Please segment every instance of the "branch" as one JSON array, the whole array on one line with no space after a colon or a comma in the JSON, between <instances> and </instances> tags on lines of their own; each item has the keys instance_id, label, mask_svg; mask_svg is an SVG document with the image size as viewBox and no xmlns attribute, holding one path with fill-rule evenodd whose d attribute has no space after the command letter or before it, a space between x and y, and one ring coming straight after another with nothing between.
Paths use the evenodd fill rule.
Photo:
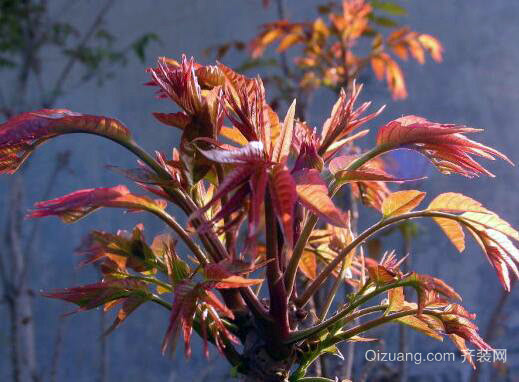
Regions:
<instances>
[{"instance_id":1,"label":"branch","mask_svg":"<svg viewBox=\"0 0 519 382\"><path fill-rule=\"evenodd\" d=\"M308 242L310 236L318 220L318 216L311 214L306 222L301 234L298 239L294 247L294 249L285 273L285 282L287 293L290 297L294 286L297 273L297 269L304 250ZM350 164L346 170L352 171L357 169L370 160L384 152L385 148L381 146L378 146L373 149L365 153L352 163ZM333 196L339 189L341 185L332 184L329 188L330 195Z\"/></svg>"},{"instance_id":2,"label":"branch","mask_svg":"<svg viewBox=\"0 0 519 382\"><path fill-rule=\"evenodd\" d=\"M285 343L290 344L295 343L310 337L346 318L347 317L353 319L359 316L354 315L348 316L351 313L358 307L366 302L382 293L392 289L404 286L411 286L412 282L404 280L400 280L393 283L378 287L371 292L363 296L358 300L353 302L344 309L328 319L313 327L292 333ZM370 313L372 312L363 310L361 315Z\"/></svg>"},{"instance_id":3,"label":"branch","mask_svg":"<svg viewBox=\"0 0 519 382\"><path fill-rule=\"evenodd\" d=\"M280 329L281 340L286 338L290 332L290 328L288 318L288 299L284 284L283 274L280 268L278 248L278 224L274 213L269 189L268 188L265 197L265 214L266 236L266 258L268 262L266 271L269 290L270 304L270 314L277 324L275 327Z\"/></svg>"},{"instance_id":4,"label":"branch","mask_svg":"<svg viewBox=\"0 0 519 382\"><path fill-rule=\"evenodd\" d=\"M300 307L304 306L308 301L308 300L322 284L332 273L335 268L347 255L351 251L371 236L386 227L404 220L426 217L441 217L459 221L461 219L456 215L434 211L422 210L424 211L419 211L411 212L380 221L363 232L339 253L322 271L312 282L308 288L304 292L296 301L296 305Z\"/></svg>"},{"instance_id":5,"label":"branch","mask_svg":"<svg viewBox=\"0 0 519 382\"><path fill-rule=\"evenodd\" d=\"M168 214L165 210L158 209L152 211L155 215L162 219L169 226L175 231L193 253L201 265L205 265L209 263L209 261L198 245L193 241L189 235L178 223L172 216Z\"/></svg>"},{"instance_id":6,"label":"branch","mask_svg":"<svg viewBox=\"0 0 519 382\"><path fill-rule=\"evenodd\" d=\"M75 64L78 59L75 55L71 55L69 59L64 66L58 77L47 101L45 101L45 106L49 107L54 104L56 100L61 94L62 88ZM103 21L105 15L114 4L114 0L107 0L102 8L101 8L93 22L76 47L77 50L83 49L92 37L100 25Z\"/></svg>"}]
</instances>

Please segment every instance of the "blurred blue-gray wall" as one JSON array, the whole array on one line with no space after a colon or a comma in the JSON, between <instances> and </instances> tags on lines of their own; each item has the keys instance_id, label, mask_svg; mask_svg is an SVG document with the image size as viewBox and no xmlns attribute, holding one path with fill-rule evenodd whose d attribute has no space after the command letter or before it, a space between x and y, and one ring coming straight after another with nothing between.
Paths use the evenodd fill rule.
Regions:
<instances>
[{"instance_id":1,"label":"blurred blue-gray wall","mask_svg":"<svg viewBox=\"0 0 519 382\"><path fill-rule=\"evenodd\" d=\"M417 0L401 2L410 10L405 22L415 29L438 37L445 47L444 63L438 64L428 61L423 67L413 62L404 64L410 98L401 102L392 102L384 84L369 79L362 98L374 100L374 105L388 104L386 111L371 125L374 129L381 123L405 114L418 114L434 121L461 123L486 130L477 139L506 153L514 162L519 160L519 1L510 0L434 1ZM175 58L185 53L206 62L201 52L209 46L235 39L249 39L257 30L257 26L276 17L274 6L263 10L259 0L119 0L107 17L107 27L123 44L146 32L158 33L163 43L150 45L146 67L154 64L154 57L164 55ZM167 315L159 308L150 305L134 315L108 338L109 381L167 382L186 380L200 381L227 380L229 369L218 360L216 350L212 348L210 361L202 358L195 340L192 360L184 361L180 350L173 361L160 355L160 344L167 325ZM155 121L150 112L170 110L170 104L154 98L152 89L142 86L147 79L144 64L131 59L128 64L117 69L114 78L101 87L90 84L72 91L56 105L85 113L111 115L125 122L146 149L158 149L168 152L178 139L178 132ZM97 276L86 269L76 270L77 258L72 254L86 232L93 228L114 231L120 228L131 229L135 223L144 221L149 237L165 229L155 220L143 215L123 215L118 211L101 211L74 225L65 226L55 219L46 220L37 239L37 249L32 262L30 282L35 291L92 281ZM424 235L413 246L412 261L417 271L441 277L456 288L464 298L463 305L478 315L477 322L484 332L501 288L482 252L472 242L461 256L435 226L423 224ZM42 147L32 158L24 177L26 188L25 202L27 208L40 197L57 150L71 149L73 174L66 174L57 179L56 196L81 188L108 186L123 183L124 179L104 169L106 164L131 167L134 163L124 150L94 137L76 135L58 139ZM500 162L488 164L497 177L467 180L454 176L442 176L433 169L427 169L428 180L423 186L430 195L450 190L474 197L515 225L519 227L519 176L517 169ZM66 318L58 382L88 382L97 380L99 349L99 312L88 312ZM49 371L60 314L70 308L59 301L48 301L36 295L34 299L38 360L45 372ZM518 381L519 325L518 295L517 289L508 302L505 312L508 321L493 344L497 348L508 348L508 365ZM462 381L467 379L471 371L470 367L457 363L409 365L412 380L437 381ZM5 309L0 305L0 381L9 381L8 332L5 322ZM98 11L101 1L83 1L67 10L66 16L85 27ZM308 118L317 127L324 121L334 101L331 94L324 92L315 98ZM291 19L312 19L316 1L304 0L287 0ZM412 334L411 351L455 351L448 342L441 343ZM488 365L482 375L481 381L495 380ZM224 62L232 66L242 59L232 53ZM5 195L7 181L0 178L0 195ZM0 197L0 211L6 211L6 198ZM66 1L54 0L56 13ZM396 325L390 332L390 338L396 338ZM3 91L10 81L2 78ZM50 52L48 60L57 60Z\"/></svg>"}]
</instances>

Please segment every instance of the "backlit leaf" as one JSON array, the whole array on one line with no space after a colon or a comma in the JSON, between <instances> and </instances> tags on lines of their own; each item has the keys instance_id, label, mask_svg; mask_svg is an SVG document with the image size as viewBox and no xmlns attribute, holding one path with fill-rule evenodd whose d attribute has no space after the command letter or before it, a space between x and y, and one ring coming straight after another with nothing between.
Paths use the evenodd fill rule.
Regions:
<instances>
[{"instance_id":1,"label":"backlit leaf","mask_svg":"<svg viewBox=\"0 0 519 382\"><path fill-rule=\"evenodd\" d=\"M317 263L315 254L309 251L304 251L299 264L299 268L304 275L308 278L312 280L316 278L317 274Z\"/></svg>"},{"instance_id":2,"label":"backlit leaf","mask_svg":"<svg viewBox=\"0 0 519 382\"><path fill-rule=\"evenodd\" d=\"M248 142L246 138L242 135L238 129L234 127L231 128L227 127L223 127L220 131L220 135L232 141L241 145L246 145Z\"/></svg>"},{"instance_id":3,"label":"backlit leaf","mask_svg":"<svg viewBox=\"0 0 519 382\"><path fill-rule=\"evenodd\" d=\"M400 191L392 193L385 199L382 205L382 211L384 218L400 215L411 211L417 206L418 206L425 196L425 193L420 191L414 190L407 190L405 191Z\"/></svg>"},{"instance_id":4,"label":"backlit leaf","mask_svg":"<svg viewBox=\"0 0 519 382\"><path fill-rule=\"evenodd\" d=\"M463 252L465 248L465 237L463 229L461 225L457 222L453 220L444 218L434 217L433 220L439 225L442 230L459 252Z\"/></svg>"},{"instance_id":5,"label":"backlit leaf","mask_svg":"<svg viewBox=\"0 0 519 382\"><path fill-rule=\"evenodd\" d=\"M409 115L397 119L388 123L380 129L377 135L377 144L384 146L389 150L400 148L406 148L415 150L430 159L433 164L444 174L456 173L468 177L473 177L481 174L493 176L493 174L480 165L472 156L477 156L492 160L498 157L511 163L505 155L496 150L466 138L463 134L476 132L481 130L469 128L461 125L433 123L421 117Z\"/></svg>"},{"instance_id":6,"label":"backlit leaf","mask_svg":"<svg viewBox=\"0 0 519 382\"><path fill-rule=\"evenodd\" d=\"M346 223L343 215L341 211L335 207L335 205L328 194L328 189L317 170L313 169L304 169L293 175L296 181L296 188L299 199L304 206L324 220L335 226L346 227Z\"/></svg>"},{"instance_id":7,"label":"backlit leaf","mask_svg":"<svg viewBox=\"0 0 519 382\"><path fill-rule=\"evenodd\" d=\"M295 113L296 101L294 100L288 110L284 121L280 136L276 140L272 155L272 161L284 164L287 160L290 153L290 149L292 144L292 140L294 127L294 119Z\"/></svg>"}]
</instances>

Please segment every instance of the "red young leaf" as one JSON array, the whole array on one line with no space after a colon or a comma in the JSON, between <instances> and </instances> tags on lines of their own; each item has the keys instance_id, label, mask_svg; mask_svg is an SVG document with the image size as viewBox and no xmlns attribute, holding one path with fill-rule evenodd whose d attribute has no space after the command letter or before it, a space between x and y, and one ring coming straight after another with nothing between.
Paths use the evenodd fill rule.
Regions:
<instances>
[{"instance_id":1,"label":"red young leaf","mask_svg":"<svg viewBox=\"0 0 519 382\"><path fill-rule=\"evenodd\" d=\"M387 124L380 129L377 136L377 144L385 147L389 150L399 148L407 148L415 150L428 157L441 172L446 174L455 173L468 177L473 177L482 174L494 176L471 157L475 155L489 159L501 158L511 163L507 157L496 150L466 138L463 134L476 132L481 130L466 127L461 125L434 123L420 117L409 115L397 119Z\"/></svg>"},{"instance_id":2,"label":"red young leaf","mask_svg":"<svg viewBox=\"0 0 519 382\"><path fill-rule=\"evenodd\" d=\"M124 186L116 186L111 188L86 189L77 191L55 199L39 202L35 204L36 209L29 213L27 217L36 218L51 216L58 216L66 223L72 223L82 218L88 214L102 207L110 207L125 208L131 211L138 211L142 210L155 211L165 208L165 201L154 201L144 196L138 196L130 193L128 189Z\"/></svg>"},{"instance_id":3,"label":"red young leaf","mask_svg":"<svg viewBox=\"0 0 519 382\"><path fill-rule=\"evenodd\" d=\"M81 114L65 109L43 109L38 111L23 113L12 118L0 125L0 173L13 174L29 156L36 147L49 139L63 134L76 133L88 133L103 136L116 141L128 141L131 137L129 130L118 120L107 117Z\"/></svg>"},{"instance_id":4,"label":"red young leaf","mask_svg":"<svg viewBox=\"0 0 519 382\"><path fill-rule=\"evenodd\" d=\"M190 342L193 326L193 322L197 310L201 311L208 310L212 312L212 320L218 323L218 332L225 337L232 341L237 342L237 339L227 330L223 324L218 313L225 317L233 319L234 315L232 313L207 287L202 284L196 284L189 279L178 284L174 290L174 299L170 317L170 321L162 346L163 353L168 349L174 351L179 332L182 330L185 344L185 353L188 358L191 354Z\"/></svg>"},{"instance_id":5,"label":"red young leaf","mask_svg":"<svg viewBox=\"0 0 519 382\"><path fill-rule=\"evenodd\" d=\"M354 110L354 105L362 89L363 85L357 86L354 81L351 95L349 97L344 90L341 90L340 96L333 108L330 118L327 119L322 128L321 138L320 153L323 154L329 149L332 144L346 137L349 133L382 113L384 106L374 113L361 117L364 112L369 108L372 102L366 102Z\"/></svg>"},{"instance_id":6,"label":"red young leaf","mask_svg":"<svg viewBox=\"0 0 519 382\"><path fill-rule=\"evenodd\" d=\"M411 281L418 295L418 314L421 314L427 303L429 293L432 292L438 293L451 299L461 300L461 296L451 287L442 280L429 275L413 273L406 277L406 280Z\"/></svg>"},{"instance_id":7,"label":"red young leaf","mask_svg":"<svg viewBox=\"0 0 519 382\"><path fill-rule=\"evenodd\" d=\"M273 201L274 208L285 237L285 240L289 248L292 248L294 236L293 229L294 222L293 219L295 204L297 200L296 184L288 169L283 165L280 164L273 167L270 179L270 191Z\"/></svg>"},{"instance_id":8,"label":"red young leaf","mask_svg":"<svg viewBox=\"0 0 519 382\"><path fill-rule=\"evenodd\" d=\"M83 310L89 310L115 300L135 295L145 298L149 292L145 283L139 280L123 279L113 279L83 286L63 289L52 292L48 292L42 293L43 296L51 298L61 299L75 304L79 306L78 310L71 313Z\"/></svg>"},{"instance_id":9,"label":"red young leaf","mask_svg":"<svg viewBox=\"0 0 519 382\"><path fill-rule=\"evenodd\" d=\"M193 115L201 111L203 103L201 89L194 69L200 66L195 63L193 59L189 60L183 55L181 64L172 65L172 63L165 58L159 59L157 68L152 68L148 69L152 77L152 81L148 84L160 87L159 94L161 98L169 97L189 115Z\"/></svg>"},{"instance_id":10,"label":"red young leaf","mask_svg":"<svg viewBox=\"0 0 519 382\"><path fill-rule=\"evenodd\" d=\"M296 105L296 101L294 100L287 112L283 125L280 136L278 137L274 147L273 152L271 157L272 161L280 163L285 164L287 160L290 153L290 149L292 145L292 141L294 126L294 118Z\"/></svg>"}]
</instances>

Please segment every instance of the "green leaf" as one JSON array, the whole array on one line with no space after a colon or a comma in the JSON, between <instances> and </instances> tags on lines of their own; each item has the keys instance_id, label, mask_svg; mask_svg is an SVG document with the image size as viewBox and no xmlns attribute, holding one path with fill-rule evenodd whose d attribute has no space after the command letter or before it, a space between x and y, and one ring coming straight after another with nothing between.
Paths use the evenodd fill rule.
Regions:
<instances>
[{"instance_id":1,"label":"green leaf","mask_svg":"<svg viewBox=\"0 0 519 382\"><path fill-rule=\"evenodd\" d=\"M132 48L135 54L140 60L141 62L145 62L145 53L147 48L151 42L156 42L160 43L161 41L157 34L153 33L147 33L140 37L131 44Z\"/></svg>"},{"instance_id":2,"label":"green leaf","mask_svg":"<svg viewBox=\"0 0 519 382\"><path fill-rule=\"evenodd\" d=\"M377 16L371 15L370 19L376 24L383 27L392 28L398 26L398 23L394 20L390 18L381 16Z\"/></svg>"},{"instance_id":3,"label":"green leaf","mask_svg":"<svg viewBox=\"0 0 519 382\"><path fill-rule=\"evenodd\" d=\"M393 15L398 16L402 16L407 14L407 10L403 7L393 2L389 1L371 0L371 5L375 8Z\"/></svg>"}]
</instances>

